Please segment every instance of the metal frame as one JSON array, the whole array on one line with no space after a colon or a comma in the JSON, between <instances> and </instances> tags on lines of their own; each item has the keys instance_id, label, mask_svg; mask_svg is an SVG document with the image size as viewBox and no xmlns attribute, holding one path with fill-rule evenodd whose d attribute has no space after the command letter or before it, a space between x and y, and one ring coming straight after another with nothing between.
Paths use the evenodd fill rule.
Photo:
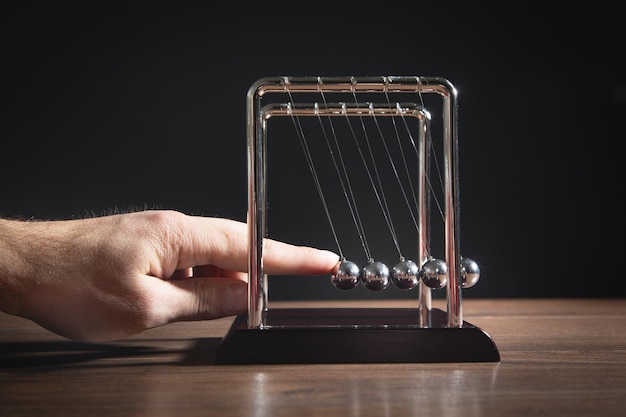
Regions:
<instances>
[{"instance_id":1,"label":"metal frame","mask_svg":"<svg viewBox=\"0 0 626 417\"><path fill-rule=\"evenodd\" d=\"M438 94L442 99L443 139L443 153L445 261L448 267L448 280L446 285L447 317L447 327L462 327L463 321L461 303L460 250L459 222L458 131L457 125L458 105L456 89L448 80L438 77L399 76L377 77L271 77L260 79L251 86L247 95L248 215L248 271L249 276L247 325L249 329L261 329L264 324L264 313L267 308L267 277L263 269L263 240L266 236L266 216L265 209L267 196L265 158L266 137L265 128L267 119L272 116L293 114L310 115L327 110L309 106L299 107L286 104L263 106L262 99L265 95L275 93L375 93L394 92L418 94ZM426 315L430 308L430 290L420 284L420 301L421 323L427 323ZM358 114L366 109L344 107L347 114ZM426 220L420 210L420 230L427 231ZM389 114L390 108L367 110ZM420 180L426 175L421 169ZM420 252L423 246L420 241ZM419 239L427 239L426 235Z\"/></svg>"}]
</instances>

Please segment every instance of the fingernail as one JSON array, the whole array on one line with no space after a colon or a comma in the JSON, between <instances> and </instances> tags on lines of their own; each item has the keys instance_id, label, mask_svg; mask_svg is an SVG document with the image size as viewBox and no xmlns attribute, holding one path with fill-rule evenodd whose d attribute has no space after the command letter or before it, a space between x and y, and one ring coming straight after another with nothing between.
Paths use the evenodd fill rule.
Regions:
<instances>
[{"instance_id":1,"label":"fingernail","mask_svg":"<svg viewBox=\"0 0 626 417\"><path fill-rule=\"evenodd\" d=\"M238 281L229 285L227 290L226 297L226 309L228 314L231 315L242 313L247 311L247 283L242 281Z\"/></svg>"},{"instance_id":2,"label":"fingernail","mask_svg":"<svg viewBox=\"0 0 626 417\"><path fill-rule=\"evenodd\" d=\"M340 257L339 255L331 251L327 250L322 250L323 256L325 256L329 265L335 266L339 263Z\"/></svg>"}]
</instances>

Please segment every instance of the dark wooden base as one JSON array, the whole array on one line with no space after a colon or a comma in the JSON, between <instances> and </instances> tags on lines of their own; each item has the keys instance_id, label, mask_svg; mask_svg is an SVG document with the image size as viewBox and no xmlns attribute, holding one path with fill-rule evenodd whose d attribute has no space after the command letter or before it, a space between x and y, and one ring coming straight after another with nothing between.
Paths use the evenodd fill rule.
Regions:
<instances>
[{"instance_id":1,"label":"dark wooden base","mask_svg":"<svg viewBox=\"0 0 626 417\"><path fill-rule=\"evenodd\" d=\"M500 362L500 356L497 348L489 336L481 329L466 322L459 328L447 328L447 313L438 309L430 310L429 327L419 327L419 309L410 308L325 308L321 309L274 309L266 312L265 325L262 329L248 329L246 314L238 316L222 341L216 353L216 364L357 363L417 363L440 362Z\"/></svg>"}]
</instances>

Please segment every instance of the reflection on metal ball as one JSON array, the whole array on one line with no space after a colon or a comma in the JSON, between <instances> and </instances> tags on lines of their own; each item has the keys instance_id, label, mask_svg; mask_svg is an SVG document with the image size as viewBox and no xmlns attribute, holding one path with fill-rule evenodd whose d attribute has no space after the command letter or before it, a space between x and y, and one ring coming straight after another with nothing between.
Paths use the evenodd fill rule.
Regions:
<instances>
[{"instance_id":1,"label":"reflection on metal ball","mask_svg":"<svg viewBox=\"0 0 626 417\"><path fill-rule=\"evenodd\" d=\"M416 263L410 260L406 260L402 259L399 263L394 266L392 270L392 281L395 287L404 290L409 290L414 288L417 286L419 278L419 269Z\"/></svg>"},{"instance_id":2,"label":"reflection on metal ball","mask_svg":"<svg viewBox=\"0 0 626 417\"><path fill-rule=\"evenodd\" d=\"M461 262L460 268L461 282L462 288L469 288L475 285L478 281L480 277L480 269L478 264L474 260L467 258L462 257L460 262Z\"/></svg>"},{"instance_id":3,"label":"reflection on metal ball","mask_svg":"<svg viewBox=\"0 0 626 417\"><path fill-rule=\"evenodd\" d=\"M331 283L339 289L344 290L349 290L354 288L358 285L359 281L359 268L354 262L350 261L344 259L338 264L337 269L331 276Z\"/></svg>"},{"instance_id":4,"label":"reflection on metal ball","mask_svg":"<svg viewBox=\"0 0 626 417\"><path fill-rule=\"evenodd\" d=\"M420 275L426 286L433 289L440 289L446 286L448 278L448 271L447 264L443 260L432 258L425 262L421 270Z\"/></svg>"},{"instance_id":5,"label":"reflection on metal ball","mask_svg":"<svg viewBox=\"0 0 626 417\"><path fill-rule=\"evenodd\" d=\"M380 291L385 289L388 287L390 280L389 281L390 273L389 268L384 263L376 261L372 261L361 270L360 275L361 284L367 289L373 291Z\"/></svg>"}]
</instances>

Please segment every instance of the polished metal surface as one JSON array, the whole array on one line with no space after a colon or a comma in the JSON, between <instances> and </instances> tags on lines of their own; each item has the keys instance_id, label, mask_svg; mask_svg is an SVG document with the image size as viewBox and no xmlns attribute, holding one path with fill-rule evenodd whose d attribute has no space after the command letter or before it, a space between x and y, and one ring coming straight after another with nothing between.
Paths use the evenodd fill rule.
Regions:
<instances>
[{"instance_id":1,"label":"polished metal surface","mask_svg":"<svg viewBox=\"0 0 626 417\"><path fill-rule=\"evenodd\" d=\"M423 265L420 272L422 280L429 288L436 289L441 289L447 286L448 279L448 266L443 260L432 258Z\"/></svg>"},{"instance_id":2,"label":"polished metal surface","mask_svg":"<svg viewBox=\"0 0 626 417\"><path fill-rule=\"evenodd\" d=\"M469 288L475 285L479 281L480 275L480 269L478 263L470 258L462 257L461 260L461 272L462 288Z\"/></svg>"},{"instance_id":3,"label":"polished metal surface","mask_svg":"<svg viewBox=\"0 0 626 417\"><path fill-rule=\"evenodd\" d=\"M446 295L449 326L459 328L462 324L461 293L461 259L459 250L458 161L458 144L457 119L458 105L456 88L447 80L440 77L398 76L383 76L379 77L270 77L260 79L249 88L247 98L248 178L249 277L248 316L248 326L254 329L262 326L263 312L267 310L267 280L263 270L263 240L266 236L266 210L265 151L266 143L265 121L280 112L286 115L310 113L314 115L327 111L316 105L298 107L291 102L267 108L263 106L262 99L273 93L288 93L291 99L291 93L350 93L355 96L361 93L409 93L421 101L421 94L437 94L442 100L443 181L445 186L443 205L446 276ZM355 115L364 116L369 112L392 113L396 110L389 106L376 110L369 104L364 108L342 104L342 108L329 111L329 115ZM428 213L419 210L420 235L420 262L424 262L430 254L426 249L428 236ZM419 295L420 311L427 312L430 307L430 288L419 283ZM427 173L427 155L425 142L420 142L420 177L422 186ZM440 282L442 274L435 274ZM422 109L419 114L429 113ZM424 194L419 200L427 198Z\"/></svg>"},{"instance_id":4,"label":"polished metal surface","mask_svg":"<svg viewBox=\"0 0 626 417\"><path fill-rule=\"evenodd\" d=\"M405 260L403 259L392 268L392 281L394 286L402 290L409 290L415 288L419 282L419 267L413 260Z\"/></svg>"},{"instance_id":5,"label":"polished metal surface","mask_svg":"<svg viewBox=\"0 0 626 417\"><path fill-rule=\"evenodd\" d=\"M379 261L371 261L366 266L361 269L359 277L363 287L371 291L380 291L386 289L390 283L390 271L387 265Z\"/></svg>"},{"instance_id":6,"label":"polished metal surface","mask_svg":"<svg viewBox=\"0 0 626 417\"><path fill-rule=\"evenodd\" d=\"M331 275L331 283L339 289L344 290L349 290L355 288L360 283L359 278L360 270L357 264L351 261L347 260L342 260L337 267L337 271Z\"/></svg>"}]
</instances>

